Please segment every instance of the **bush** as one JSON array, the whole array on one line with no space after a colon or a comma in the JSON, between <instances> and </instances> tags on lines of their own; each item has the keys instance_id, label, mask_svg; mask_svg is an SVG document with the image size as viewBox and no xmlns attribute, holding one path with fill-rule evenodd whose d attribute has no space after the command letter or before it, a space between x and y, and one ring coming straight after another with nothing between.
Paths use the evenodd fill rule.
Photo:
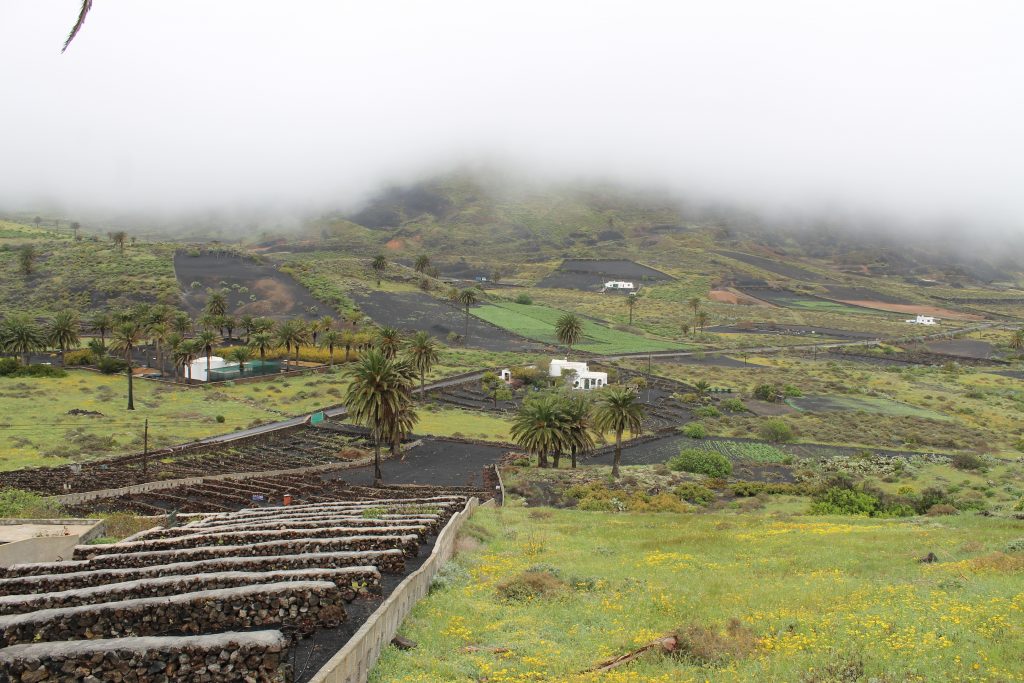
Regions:
<instances>
[{"instance_id":1,"label":"bush","mask_svg":"<svg viewBox=\"0 0 1024 683\"><path fill-rule=\"evenodd\" d=\"M783 387L782 393L784 397L789 398L796 397L800 397L803 395L801 390L793 385L788 384Z\"/></svg>"},{"instance_id":2,"label":"bush","mask_svg":"<svg viewBox=\"0 0 1024 683\"><path fill-rule=\"evenodd\" d=\"M521 293L515 298L515 303L522 305L532 305L533 301L529 295L525 293Z\"/></svg>"},{"instance_id":3,"label":"bush","mask_svg":"<svg viewBox=\"0 0 1024 683\"><path fill-rule=\"evenodd\" d=\"M719 405L721 409L730 412L742 412L746 411L746 407L740 399L736 398L729 398L721 401Z\"/></svg>"},{"instance_id":4,"label":"bush","mask_svg":"<svg viewBox=\"0 0 1024 683\"><path fill-rule=\"evenodd\" d=\"M11 488L0 491L0 517L39 519L60 518L62 514L59 505L50 499L33 492Z\"/></svg>"},{"instance_id":5,"label":"bush","mask_svg":"<svg viewBox=\"0 0 1024 683\"><path fill-rule=\"evenodd\" d=\"M216 422L221 424L225 422L226 420L225 416L221 415L217 415L215 418Z\"/></svg>"},{"instance_id":6,"label":"bush","mask_svg":"<svg viewBox=\"0 0 1024 683\"><path fill-rule=\"evenodd\" d=\"M1020 552L1024 552L1024 538L1012 540L1006 544L1005 548L1005 552L1010 553Z\"/></svg>"},{"instance_id":7,"label":"bush","mask_svg":"<svg viewBox=\"0 0 1024 683\"><path fill-rule=\"evenodd\" d=\"M978 455L967 453L960 453L952 456L951 465L955 468L966 471L974 471L985 470L987 466L985 459Z\"/></svg>"},{"instance_id":8,"label":"bush","mask_svg":"<svg viewBox=\"0 0 1024 683\"><path fill-rule=\"evenodd\" d=\"M946 504L935 504L928 508L926 514L929 516L935 516L954 515L958 513L957 508L952 505Z\"/></svg>"},{"instance_id":9,"label":"bush","mask_svg":"<svg viewBox=\"0 0 1024 683\"><path fill-rule=\"evenodd\" d=\"M695 409L694 414L703 418L718 418L721 414L717 408L713 406L703 406Z\"/></svg>"},{"instance_id":10,"label":"bush","mask_svg":"<svg viewBox=\"0 0 1024 683\"><path fill-rule=\"evenodd\" d=\"M91 349L81 349L79 350L69 351L64 354L64 364L67 366L75 366L90 365L94 363L97 358Z\"/></svg>"},{"instance_id":11,"label":"bush","mask_svg":"<svg viewBox=\"0 0 1024 683\"><path fill-rule=\"evenodd\" d=\"M720 478L729 476L732 471L732 463L723 455L716 452L690 448L682 450L679 455L674 457L667 462L669 468L676 471L682 471Z\"/></svg>"},{"instance_id":12,"label":"bush","mask_svg":"<svg viewBox=\"0 0 1024 683\"><path fill-rule=\"evenodd\" d=\"M698 422L691 422L683 427L681 431L686 436L690 438L697 439L703 438L707 435L707 431L704 425Z\"/></svg>"},{"instance_id":13,"label":"bush","mask_svg":"<svg viewBox=\"0 0 1024 683\"><path fill-rule=\"evenodd\" d=\"M832 487L816 497L809 510L810 514L821 515L846 515L873 516L879 509L879 500L872 495L860 490Z\"/></svg>"},{"instance_id":14,"label":"bush","mask_svg":"<svg viewBox=\"0 0 1024 683\"><path fill-rule=\"evenodd\" d=\"M47 365L34 365L22 366L16 359L10 358L4 358L0 360L0 376L15 377L65 377L66 373L63 369Z\"/></svg>"},{"instance_id":15,"label":"bush","mask_svg":"<svg viewBox=\"0 0 1024 683\"><path fill-rule=\"evenodd\" d=\"M1022 498L1014 505L1013 510L1016 511L1024 511L1024 498Z\"/></svg>"},{"instance_id":16,"label":"bush","mask_svg":"<svg viewBox=\"0 0 1024 683\"><path fill-rule=\"evenodd\" d=\"M124 372L127 367L127 362L121 359L109 356L105 356L96 363L97 367L103 374L114 374Z\"/></svg>"},{"instance_id":17,"label":"bush","mask_svg":"<svg viewBox=\"0 0 1024 683\"><path fill-rule=\"evenodd\" d=\"M758 430L760 437L768 441L776 443L781 443L791 441L794 437L794 432L791 426L786 422L780 418L769 418L762 423Z\"/></svg>"},{"instance_id":18,"label":"bush","mask_svg":"<svg viewBox=\"0 0 1024 683\"><path fill-rule=\"evenodd\" d=\"M768 384L762 384L755 387L752 393L755 399L770 402L776 402L782 400L782 393L778 387Z\"/></svg>"},{"instance_id":19,"label":"bush","mask_svg":"<svg viewBox=\"0 0 1024 683\"><path fill-rule=\"evenodd\" d=\"M678 654L700 665L722 665L734 660L746 657L756 650L759 641L755 633L736 619L730 619L723 634L715 626L709 627L699 624L693 624L674 633L678 644Z\"/></svg>"},{"instance_id":20,"label":"bush","mask_svg":"<svg viewBox=\"0 0 1024 683\"><path fill-rule=\"evenodd\" d=\"M552 597L563 591L568 586L563 580L550 571L532 571L528 570L498 584L496 590L499 597L504 600L511 602L521 602L536 599L542 599Z\"/></svg>"},{"instance_id":21,"label":"bush","mask_svg":"<svg viewBox=\"0 0 1024 683\"><path fill-rule=\"evenodd\" d=\"M714 501L716 497L713 491L698 483L690 482L686 482L674 488L673 493L681 499L692 504L699 505L706 505Z\"/></svg>"}]
</instances>

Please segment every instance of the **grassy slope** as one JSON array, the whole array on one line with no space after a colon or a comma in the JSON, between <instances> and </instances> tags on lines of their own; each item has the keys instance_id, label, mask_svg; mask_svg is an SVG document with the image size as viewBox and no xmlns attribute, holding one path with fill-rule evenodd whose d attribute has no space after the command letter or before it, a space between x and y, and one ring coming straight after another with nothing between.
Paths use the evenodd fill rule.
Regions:
<instances>
[{"instance_id":1,"label":"grassy slope","mask_svg":"<svg viewBox=\"0 0 1024 683\"><path fill-rule=\"evenodd\" d=\"M81 370L71 370L66 378L0 378L0 415L4 416L0 432L0 468L7 470L30 466L61 464L69 459L82 459L140 450L143 422L150 418L150 445L159 447L246 428L254 423L277 420L340 402L345 382L340 374L310 375L242 385L186 388L139 380L134 382L136 407L134 412L126 410L126 378L122 375L112 376ZM66 415L74 408L104 413L102 417ZM224 415L224 423L216 422L217 415Z\"/></svg>"},{"instance_id":2,"label":"grassy slope","mask_svg":"<svg viewBox=\"0 0 1024 683\"><path fill-rule=\"evenodd\" d=\"M560 511L536 518L522 508L477 511L467 535L486 540L483 546L457 558L454 586L436 591L416 607L400 632L420 644L415 651L386 650L370 681L400 683L489 680L513 683L541 680L625 682L854 680L837 677L844 666L863 667L863 680L1024 680L1024 668L1017 653L1024 622L1024 600L1017 572L999 570L997 563L983 559L1022 533L1016 523L964 515L954 518L895 521L722 512L702 515L624 514ZM720 668L696 666L682 659L651 656L602 676L577 674L603 660L632 650L673 629L691 624L722 627L731 618L739 619L757 634L754 653ZM503 604L495 595L495 585L538 563L553 566L565 575L597 580L595 591L568 591L556 599ZM922 566L915 559L934 551L944 563ZM506 648L510 651L492 655L492 647Z\"/></svg>"},{"instance_id":3,"label":"grassy slope","mask_svg":"<svg viewBox=\"0 0 1024 683\"><path fill-rule=\"evenodd\" d=\"M526 337L551 344L558 344L554 325L564 311L537 305L525 305L512 302L501 301L471 309L472 313L482 319ZM620 353L632 351L651 351L683 348L687 346L671 341L645 338L638 335L609 328L588 319L584 319L583 341L576 347L581 350L601 354Z\"/></svg>"},{"instance_id":4,"label":"grassy slope","mask_svg":"<svg viewBox=\"0 0 1024 683\"><path fill-rule=\"evenodd\" d=\"M97 304L124 307L136 301L177 303L180 297L173 269L173 254L176 246L170 243L140 243L126 246L123 254L108 241L87 239L77 242L66 234L0 222L0 307L5 311L23 311L35 314L49 314L69 308L84 312ZM18 269L18 249L22 244L33 244L39 254L33 275L23 276Z\"/></svg>"}]
</instances>

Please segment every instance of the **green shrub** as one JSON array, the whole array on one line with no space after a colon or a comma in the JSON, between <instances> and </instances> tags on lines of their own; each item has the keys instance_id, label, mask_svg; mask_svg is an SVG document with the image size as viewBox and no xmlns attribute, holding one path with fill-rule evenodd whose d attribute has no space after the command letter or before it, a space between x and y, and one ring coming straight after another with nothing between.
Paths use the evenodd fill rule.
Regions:
<instances>
[{"instance_id":1,"label":"green shrub","mask_svg":"<svg viewBox=\"0 0 1024 683\"><path fill-rule=\"evenodd\" d=\"M686 482L674 488L673 493L681 499L692 504L704 506L715 500L715 493L706 487L698 483L690 482Z\"/></svg>"},{"instance_id":2,"label":"green shrub","mask_svg":"<svg viewBox=\"0 0 1024 683\"><path fill-rule=\"evenodd\" d=\"M721 415L720 411L714 406L703 406L695 409L694 414L700 417L707 418L716 418Z\"/></svg>"},{"instance_id":3,"label":"green shrub","mask_svg":"<svg viewBox=\"0 0 1024 683\"><path fill-rule=\"evenodd\" d=\"M809 512L816 515L845 515L872 516L879 510L879 501L875 496L863 491L852 489L832 487L817 496L811 506Z\"/></svg>"},{"instance_id":4,"label":"green shrub","mask_svg":"<svg viewBox=\"0 0 1024 683\"><path fill-rule=\"evenodd\" d=\"M19 363L16 359L10 358L2 358L0 361L0 376L15 377L65 377L66 373L63 369L47 365L40 364L24 366Z\"/></svg>"},{"instance_id":5,"label":"green shrub","mask_svg":"<svg viewBox=\"0 0 1024 683\"><path fill-rule=\"evenodd\" d=\"M19 361L14 358L0 358L0 376L12 376L21 367Z\"/></svg>"},{"instance_id":6,"label":"green shrub","mask_svg":"<svg viewBox=\"0 0 1024 683\"><path fill-rule=\"evenodd\" d=\"M793 385L788 384L783 387L782 392L783 396L789 398L796 397L800 397L803 395L801 390Z\"/></svg>"},{"instance_id":7,"label":"green shrub","mask_svg":"<svg viewBox=\"0 0 1024 683\"><path fill-rule=\"evenodd\" d=\"M984 470L988 467L985 459L977 455L969 453L959 453L952 456L951 465L955 468L966 471L977 471Z\"/></svg>"},{"instance_id":8,"label":"green shrub","mask_svg":"<svg viewBox=\"0 0 1024 683\"><path fill-rule=\"evenodd\" d=\"M786 422L780 418L769 418L762 423L758 430L760 437L770 442L781 443L791 441L794 437L794 432L791 426Z\"/></svg>"},{"instance_id":9,"label":"green shrub","mask_svg":"<svg viewBox=\"0 0 1024 683\"><path fill-rule=\"evenodd\" d=\"M730 412L742 412L746 411L746 408L742 401L738 398L729 398L721 401L719 405L721 409Z\"/></svg>"},{"instance_id":10,"label":"green shrub","mask_svg":"<svg viewBox=\"0 0 1024 683\"><path fill-rule=\"evenodd\" d=\"M225 423L226 419L225 416L221 415L217 415L215 418L216 422L221 424Z\"/></svg>"},{"instance_id":11,"label":"green shrub","mask_svg":"<svg viewBox=\"0 0 1024 683\"><path fill-rule=\"evenodd\" d=\"M770 402L776 402L782 400L782 392L778 387L768 384L762 384L755 387L752 393L755 399Z\"/></svg>"},{"instance_id":12,"label":"green shrub","mask_svg":"<svg viewBox=\"0 0 1024 683\"><path fill-rule=\"evenodd\" d=\"M94 363L97 358L91 349L78 349L80 350L69 351L64 354L64 364L67 366L75 366L90 365Z\"/></svg>"},{"instance_id":13,"label":"green shrub","mask_svg":"<svg viewBox=\"0 0 1024 683\"><path fill-rule=\"evenodd\" d=\"M1024 498L1021 498L1013 507L1014 511L1024 511Z\"/></svg>"},{"instance_id":14,"label":"green shrub","mask_svg":"<svg viewBox=\"0 0 1024 683\"><path fill-rule=\"evenodd\" d=\"M1005 552L1011 553L1016 552L1024 552L1024 538L1012 540L1006 544L1005 548Z\"/></svg>"},{"instance_id":15,"label":"green shrub","mask_svg":"<svg viewBox=\"0 0 1024 683\"><path fill-rule=\"evenodd\" d=\"M105 356L96 363L97 367L103 374L114 374L124 372L127 367L127 362L121 359L109 356Z\"/></svg>"},{"instance_id":16,"label":"green shrub","mask_svg":"<svg viewBox=\"0 0 1024 683\"><path fill-rule=\"evenodd\" d=\"M532 305L533 301L529 295L525 293L521 293L515 298L515 303L522 305Z\"/></svg>"},{"instance_id":17,"label":"green shrub","mask_svg":"<svg viewBox=\"0 0 1024 683\"><path fill-rule=\"evenodd\" d=\"M679 455L674 457L667 462L667 466L673 470L701 474L711 477L728 477L732 471L732 463L723 455L716 452L700 449L688 448L682 450Z\"/></svg>"},{"instance_id":18,"label":"green shrub","mask_svg":"<svg viewBox=\"0 0 1024 683\"><path fill-rule=\"evenodd\" d=\"M698 422L691 422L683 427L681 431L686 436L690 438L697 439L703 438L707 435L707 431L704 425Z\"/></svg>"},{"instance_id":19,"label":"green shrub","mask_svg":"<svg viewBox=\"0 0 1024 683\"><path fill-rule=\"evenodd\" d=\"M11 488L0 490L0 517L39 519L57 518L61 516L60 506L50 499L33 492Z\"/></svg>"}]
</instances>

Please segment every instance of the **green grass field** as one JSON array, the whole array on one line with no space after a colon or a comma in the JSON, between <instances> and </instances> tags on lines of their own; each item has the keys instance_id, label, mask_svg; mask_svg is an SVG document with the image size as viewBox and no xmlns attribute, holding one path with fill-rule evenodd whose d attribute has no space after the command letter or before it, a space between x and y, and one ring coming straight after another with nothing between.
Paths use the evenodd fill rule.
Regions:
<instances>
[{"instance_id":1,"label":"green grass field","mask_svg":"<svg viewBox=\"0 0 1024 683\"><path fill-rule=\"evenodd\" d=\"M1024 557L1001 553L1008 541L1024 536L1018 522L972 516L894 520L790 515L782 503L759 513L624 514L508 508L479 510L465 527L464 551L443 571L441 584L413 610L400 632L420 645L411 651L388 648L369 679L376 683L492 682L653 683L748 681L1024 681L1024 664L1019 655L1024 623L1024 594L1019 583ZM715 663L652 653L604 674L581 673L602 661L632 651L672 631L693 628L719 632L694 651L723 657ZM500 599L497 586L532 567L555 571L566 582L547 596L516 600ZM721 633L730 619L740 620L742 636L733 641ZM931 551L941 559L936 565L916 562Z\"/></svg>"},{"instance_id":2,"label":"green grass field","mask_svg":"<svg viewBox=\"0 0 1024 683\"><path fill-rule=\"evenodd\" d=\"M944 420L949 420L953 418L931 410L881 397L863 396L858 397L850 396L824 396L814 395L787 399L786 403L802 412L811 412L860 411L895 416L908 416Z\"/></svg>"},{"instance_id":3,"label":"green grass field","mask_svg":"<svg viewBox=\"0 0 1024 683\"><path fill-rule=\"evenodd\" d=\"M484 305L470 310L474 315L486 321L525 337L550 344L558 344L555 332L555 324L564 311L538 305L526 305L509 302L499 302ZM650 338L609 328L584 317L584 337L577 349L599 354L609 354L690 348L675 341Z\"/></svg>"},{"instance_id":4,"label":"green grass field","mask_svg":"<svg viewBox=\"0 0 1024 683\"><path fill-rule=\"evenodd\" d=\"M150 419L150 446L159 447L243 429L255 423L273 421L340 403L345 383L341 374L314 374L247 384L189 388L140 380L134 382L136 411L126 410L127 381L124 375L106 375L84 370L69 370L66 378L0 378L0 444L0 469L7 470L31 466L57 465L66 462L141 450L144 419ZM101 412L101 416L67 415L73 409ZM217 415L225 417L223 422L217 422Z\"/></svg>"}]
</instances>

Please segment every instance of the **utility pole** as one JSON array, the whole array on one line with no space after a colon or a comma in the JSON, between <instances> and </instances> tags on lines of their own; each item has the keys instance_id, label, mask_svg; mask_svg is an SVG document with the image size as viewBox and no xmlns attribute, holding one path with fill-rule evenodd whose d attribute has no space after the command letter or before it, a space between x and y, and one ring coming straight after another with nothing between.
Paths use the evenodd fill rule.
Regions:
<instances>
[{"instance_id":1,"label":"utility pole","mask_svg":"<svg viewBox=\"0 0 1024 683\"><path fill-rule=\"evenodd\" d=\"M146 418L144 425L144 439L143 462L143 476L148 477L148 418Z\"/></svg>"}]
</instances>

